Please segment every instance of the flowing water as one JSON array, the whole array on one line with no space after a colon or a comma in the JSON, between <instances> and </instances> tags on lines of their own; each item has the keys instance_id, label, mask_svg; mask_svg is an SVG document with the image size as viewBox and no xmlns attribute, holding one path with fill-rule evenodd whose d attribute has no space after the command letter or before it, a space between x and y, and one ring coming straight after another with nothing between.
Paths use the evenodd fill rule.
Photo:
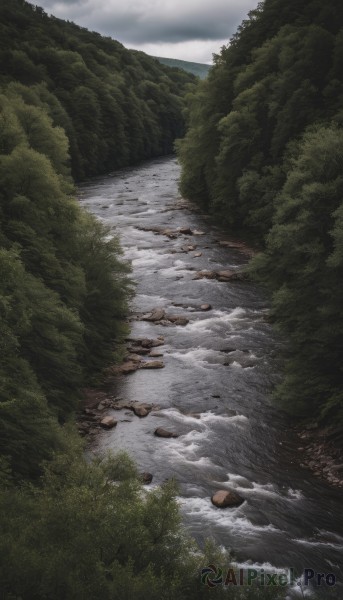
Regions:
<instances>
[{"instance_id":1,"label":"flowing water","mask_svg":"<svg viewBox=\"0 0 343 600\"><path fill-rule=\"evenodd\" d=\"M248 258L237 250L221 247L217 241L226 237L200 215L181 206L177 185L180 170L176 159L168 157L92 180L80 189L80 202L119 235L126 259L131 260L136 290L132 308L134 313L144 313L158 307L165 308L169 314L187 316L189 324L185 326L166 326L138 320L132 322L132 337L156 338L161 335L165 337L164 356L165 368L160 370L140 370L118 379L116 394L126 399L158 404L162 409L143 419L124 413L115 416L120 420L115 430L101 434L99 442L101 449L127 450L142 470L154 474L153 485L174 477L180 485L180 504L185 525L200 544L209 537L234 552L237 564L301 569L310 568L320 572L333 573L342 582L343 515L340 491L317 479L307 470L299 466L301 459L298 440L288 425L286 417L270 404L270 391L279 378L277 360L280 344L267 321L268 301L259 288L248 282L224 283L212 280L193 280L195 271L205 269L235 269L247 263ZM239 507L220 511L211 504L210 497L217 489L234 489L247 500ZM177 229L183 225L206 232L203 236L179 236L176 240L141 229L155 226ZM152 434L157 426L178 432L178 439L159 439ZM194 257L195 252L179 252L185 244L195 245L202 256ZM204 313L193 307L210 302L212 310ZM323 589L321 598L334 597L332 591ZM343 589L336 589L337 597L343 598Z\"/></svg>"}]
</instances>

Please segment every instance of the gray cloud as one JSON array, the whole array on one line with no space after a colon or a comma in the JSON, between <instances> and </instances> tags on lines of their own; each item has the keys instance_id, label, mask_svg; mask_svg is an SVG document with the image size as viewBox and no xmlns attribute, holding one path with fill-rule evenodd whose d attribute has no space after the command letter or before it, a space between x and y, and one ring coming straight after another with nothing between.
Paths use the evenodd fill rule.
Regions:
<instances>
[{"instance_id":1,"label":"gray cloud","mask_svg":"<svg viewBox=\"0 0 343 600\"><path fill-rule=\"evenodd\" d=\"M158 44L164 45L177 44L184 42L228 40L235 31L238 25L251 9L257 5L257 0L118 0L52 0L41 0L40 4L48 12L58 17L74 21L82 26L112 37L131 47Z\"/></svg>"},{"instance_id":2,"label":"gray cloud","mask_svg":"<svg viewBox=\"0 0 343 600\"><path fill-rule=\"evenodd\" d=\"M132 20L128 18L97 19L97 29L108 35L113 35L119 39L131 43L177 42L191 40L213 40L227 38L228 40L231 34L235 29L236 20L228 21L209 22L207 16L189 21L185 21L181 18L166 21L158 18Z\"/></svg>"},{"instance_id":3,"label":"gray cloud","mask_svg":"<svg viewBox=\"0 0 343 600\"><path fill-rule=\"evenodd\" d=\"M42 0L44 1L40 2L40 6L44 7L45 9L54 8L58 10L59 10L59 6L60 7L71 5L80 5L84 3L84 0L63 0L59 2L55 0Z\"/></svg>"}]
</instances>

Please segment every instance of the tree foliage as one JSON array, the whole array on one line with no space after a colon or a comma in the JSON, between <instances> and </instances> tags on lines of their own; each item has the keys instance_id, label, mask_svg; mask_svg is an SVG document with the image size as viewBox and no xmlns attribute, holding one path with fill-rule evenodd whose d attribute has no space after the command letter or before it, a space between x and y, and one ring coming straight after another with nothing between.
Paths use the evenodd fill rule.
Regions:
<instances>
[{"instance_id":1,"label":"tree foliage","mask_svg":"<svg viewBox=\"0 0 343 600\"><path fill-rule=\"evenodd\" d=\"M303 1L265 0L244 21L229 45L223 48L208 76L188 97L187 113L188 129L185 138L177 144L182 166L181 191L219 217L233 230L248 230L266 249L253 263L251 269L261 281L269 286L273 295L273 318L287 334L290 344L285 380L277 393L285 406L298 415L321 418L327 422L343 421L341 389L343 381L339 357L342 353L341 281L342 167L341 157L343 84L342 75L343 53L343 9L339 0L332 0L324 5L316 0Z\"/></svg>"},{"instance_id":2,"label":"tree foliage","mask_svg":"<svg viewBox=\"0 0 343 600\"><path fill-rule=\"evenodd\" d=\"M142 53L128 51L118 43L46 15L43 10L22 0L0 0L0 57L2 68L0 78L0 547L0 598L41 599L170 599L207 598L209 593L199 585L198 568L205 560L193 544L182 535L174 488L169 484L144 496L134 467L125 456L88 463L71 422L78 407L81 387L94 381L106 366L116 360L126 328L124 323L131 286L117 239L90 215L81 210L74 198L73 176L79 179L172 151L174 138L182 133L182 93L194 78L176 69L170 70Z\"/></svg>"},{"instance_id":3,"label":"tree foliage","mask_svg":"<svg viewBox=\"0 0 343 600\"><path fill-rule=\"evenodd\" d=\"M35 106L44 107L56 126L63 127L69 140L73 176L78 179L102 173L152 157L172 152L175 138L183 135L182 97L187 87L196 80L194 76L179 69L166 67L157 60L137 51L129 51L118 42L76 25L47 15L43 9L21 0L0 0L0 60L2 67L0 78L0 86L16 81L26 87L20 91L26 98L33 89L35 97L31 109L32 116L36 115ZM39 126L30 121L26 110L26 122L33 140L33 148L39 133Z\"/></svg>"},{"instance_id":4,"label":"tree foliage","mask_svg":"<svg viewBox=\"0 0 343 600\"><path fill-rule=\"evenodd\" d=\"M86 599L117 600L204 600L211 598L227 598L227 592L220 586L216 589L210 589L201 584L200 571L211 560L224 565L228 557L210 546L202 553L181 529L180 517L175 496L177 490L173 481L148 492L142 490L135 468L126 455L111 456L88 463L75 442L67 452L55 454L54 459L46 466L39 486L25 485L18 492L9 483L0 493L0 521L2 533L0 540L0 593L7 598L17 597L26 600ZM237 600L267 598L272 599L285 598L284 589L250 589L237 588L230 590L230 597Z\"/></svg>"},{"instance_id":5,"label":"tree foliage","mask_svg":"<svg viewBox=\"0 0 343 600\"><path fill-rule=\"evenodd\" d=\"M343 327L341 311L343 263L341 249L343 231L341 218L343 205L343 131L336 127L321 126L306 133L295 149L284 186L276 198L273 225L267 236L265 251L253 261L251 268L256 276L269 285L273 293L272 315L291 342L292 356L288 359L285 379L277 394L284 404L297 414L310 417L317 415L343 422L342 394L343 372L341 359L343 350Z\"/></svg>"},{"instance_id":6,"label":"tree foliage","mask_svg":"<svg viewBox=\"0 0 343 600\"><path fill-rule=\"evenodd\" d=\"M73 190L68 168L68 143L64 131L53 123L46 111L35 103L37 96L31 91L25 101L17 85L11 85L0 97L0 179L1 183L0 200L0 248L1 374L0 403L1 437L0 453L8 458L14 474L28 477L38 473L41 460L49 456L59 442L57 420L64 421L77 408L80 388L114 359L116 347L124 332L123 320L125 316L128 293L127 267L121 262L118 241L109 238L105 229L89 215L84 214L70 195Z\"/></svg>"}]
</instances>

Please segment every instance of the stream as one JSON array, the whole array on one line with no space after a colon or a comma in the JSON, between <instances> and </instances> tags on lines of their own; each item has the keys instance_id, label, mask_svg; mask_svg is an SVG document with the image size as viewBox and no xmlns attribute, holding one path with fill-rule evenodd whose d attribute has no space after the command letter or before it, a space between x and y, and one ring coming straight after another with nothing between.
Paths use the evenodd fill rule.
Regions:
<instances>
[{"instance_id":1,"label":"stream","mask_svg":"<svg viewBox=\"0 0 343 600\"><path fill-rule=\"evenodd\" d=\"M132 304L133 315L150 312L153 308L164 308L169 314L185 316L190 320L186 326L171 325L132 320L132 338L153 338L164 336L165 345L161 346L165 368L157 370L141 370L118 377L115 394L125 399L157 404L161 409L141 419L124 411L111 411L120 421L115 429L101 434L98 439L100 450L126 450L135 460L140 470L153 473L153 486L175 477L180 487L179 501L185 527L201 545L207 537L233 551L237 564L269 570L293 568L300 573L305 567L324 573L335 573L338 582L342 580L343 521L342 492L317 478L307 469L301 467L301 443L289 426L286 416L271 404L270 391L280 379L279 351L281 344L268 322L268 300L258 286L247 281L222 282L210 279L194 280L195 272L202 270L237 269L247 263L248 257L237 249L219 246L218 240L228 239L220 229L214 226L200 213L191 210L180 197L178 190L179 167L175 157L166 157L91 180L80 188L80 203L119 236L126 258L132 262L132 278L136 284L136 294ZM211 504L211 495L219 489L233 489L246 500L240 507L221 510ZM147 229L155 227L175 229L182 227L203 231L206 235L181 235L173 239ZM319 598L343 598L343 590L339 584L334 589L321 589ZM177 439L162 439L153 435L157 426L179 433ZM208 302L213 309L205 312L196 308ZM195 250L186 252L181 249L186 245L196 246Z\"/></svg>"}]
</instances>

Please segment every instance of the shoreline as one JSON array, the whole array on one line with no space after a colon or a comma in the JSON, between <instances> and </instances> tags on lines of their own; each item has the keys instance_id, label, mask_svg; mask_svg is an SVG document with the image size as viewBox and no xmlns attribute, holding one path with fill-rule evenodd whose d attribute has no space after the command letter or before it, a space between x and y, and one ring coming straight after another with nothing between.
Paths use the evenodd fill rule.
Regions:
<instances>
[{"instance_id":1,"label":"shoreline","mask_svg":"<svg viewBox=\"0 0 343 600\"><path fill-rule=\"evenodd\" d=\"M297 449L303 454L299 458L299 463L302 468L309 469L315 476L324 480L331 486L336 487L343 488L343 453L341 448L330 439L331 431L327 428L320 428L315 423L303 428L294 428L300 443Z\"/></svg>"}]
</instances>

